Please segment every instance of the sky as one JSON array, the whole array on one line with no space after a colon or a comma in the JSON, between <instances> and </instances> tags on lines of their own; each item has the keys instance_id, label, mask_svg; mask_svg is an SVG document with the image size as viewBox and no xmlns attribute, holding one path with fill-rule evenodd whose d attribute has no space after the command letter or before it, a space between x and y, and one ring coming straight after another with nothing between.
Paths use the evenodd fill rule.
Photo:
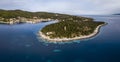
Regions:
<instances>
[{"instance_id":1,"label":"sky","mask_svg":"<svg viewBox=\"0 0 120 62\"><path fill-rule=\"evenodd\" d=\"M61 13L69 14L80 15L107 15L116 13L120 13L119 10L120 12L120 0L0 0L0 9L12 10L19 9L27 11L37 12L38 11L48 12Z\"/></svg>"}]
</instances>

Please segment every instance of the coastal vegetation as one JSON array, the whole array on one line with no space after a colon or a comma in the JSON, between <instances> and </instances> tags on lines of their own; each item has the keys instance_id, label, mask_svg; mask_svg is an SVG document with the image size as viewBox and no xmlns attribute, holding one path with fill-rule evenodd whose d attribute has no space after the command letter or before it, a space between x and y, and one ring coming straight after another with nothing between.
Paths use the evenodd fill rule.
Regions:
<instances>
[{"instance_id":1,"label":"coastal vegetation","mask_svg":"<svg viewBox=\"0 0 120 62\"><path fill-rule=\"evenodd\" d=\"M60 20L58 21L71 20L82 20L80 21L84 20L87 21L87 20L91 21L94 19L90 18L87 18L75 16L64 14L55 13L43 12L31 12L19 10L2 10L1 8L0 13L0 22L4 23L2 22L7 23L11 23L12 24L22 22L32 22L37 23L43 21Z\"/></svg>"},{"instance_id":2,"label":"coastal vegetation","mask_svg":"<svg viewBox=\"0 0 120 62\"><path fill-rule=\"evenodd\" d=\"M47 39L49 38L50 39L56 39L60 38L58 39L67 38L72 38L86 36L91 34L95 32L94 31L102 25L106 23L102 22L95 22L93 18L90 18L78 16L73 15L61 14L57 13L41 12L31 12L19 10L0 10L0 23L4 23L11 24L23 22L28 23L36 23L44 21L48 21L55 20L53 21L57 20L59 22L45 26L41 31L38 31L43 34L40 34L40 35Z\"/></svg>"},{"instance_id":3,"label":"coastal vegetation","mask_svg":"<svg viewBox=\"0 0 120 62\"><path fill-rule=\"evenodd\" d=\"M66 20L68 21L63 21L53 24L48 25L44 27L41 31L43 33L44 33L45 36L49 36L49 37L54 39L55 38L71 38L78 37L82 36L89 35L94 32L94 31L97 27L98 26L104 24L104 22L100 22L88 21L80 21L70 20Z\"/></svg>"}]
</instances>

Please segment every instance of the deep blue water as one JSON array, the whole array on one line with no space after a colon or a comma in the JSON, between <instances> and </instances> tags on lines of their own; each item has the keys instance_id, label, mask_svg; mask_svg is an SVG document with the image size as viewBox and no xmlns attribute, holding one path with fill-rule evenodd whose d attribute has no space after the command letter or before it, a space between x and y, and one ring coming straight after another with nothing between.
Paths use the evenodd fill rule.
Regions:
<instances>
[{"instance_id":1,"label":"deep blue water","mask_svg":"<svg viewBox=\"0 0 120 62\"><path fill-rule=\"evenodd\" d=\"M41 41L43 40L38 39L37 32L43 27L48 24L53 23L54 23L54 21L50 22L41 23L35 24L24 24L8 25L0 24L0 62L120 62L120 16L114 15L109 15L104 16L85 16L88 17L92 17L97 21L103 21L108 23L109 24L105 26L100 29L100 31L98 35L90 39L82 40L73 40L76 42L70 43L61 44L45 43Z\"/></svg>"}]
</instances>

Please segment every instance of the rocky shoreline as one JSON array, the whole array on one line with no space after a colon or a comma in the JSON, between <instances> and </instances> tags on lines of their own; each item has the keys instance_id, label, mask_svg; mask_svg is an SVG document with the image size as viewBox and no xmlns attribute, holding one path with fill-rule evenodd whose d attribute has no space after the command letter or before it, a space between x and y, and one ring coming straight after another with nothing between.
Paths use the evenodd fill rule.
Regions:
<instances>
[{"instance_id":1,"label":"rocky shoreline","mask_svg":"<svg viewBox=\"0 0 120 62\"><path fill-rule=\"evenodd\" d=\"M40 31L38 34L40 37L50 42L54 42L52 43L57 42L62 42L60 41L65 42L67 42L71 40L74 40L81 39L79 40L84 39L90 38L94 36L98 33L100 28L105 25L107 24L105 23L106 24L102 24L98 26L97 27L94 31L94 32L89 35L82 36L80 37L68 38L50 38L50 37L45 35Z\"/></svg>"}]
</instances>

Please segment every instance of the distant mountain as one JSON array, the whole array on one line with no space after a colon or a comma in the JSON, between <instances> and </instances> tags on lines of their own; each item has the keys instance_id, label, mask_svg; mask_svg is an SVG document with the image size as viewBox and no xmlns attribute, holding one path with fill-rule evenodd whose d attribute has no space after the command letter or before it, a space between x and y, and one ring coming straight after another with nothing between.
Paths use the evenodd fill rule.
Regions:
<instances>
[{"instance_id":1,"label":"distant mountain","mask_svg":"<svg viewBox=\"0 0 120 62\"><path fill-rule=\"evenodd\" d=\"M120 15L120 13L116 13L118 14L112 14L115 15Z\"/></svg>"}]
</instances>

